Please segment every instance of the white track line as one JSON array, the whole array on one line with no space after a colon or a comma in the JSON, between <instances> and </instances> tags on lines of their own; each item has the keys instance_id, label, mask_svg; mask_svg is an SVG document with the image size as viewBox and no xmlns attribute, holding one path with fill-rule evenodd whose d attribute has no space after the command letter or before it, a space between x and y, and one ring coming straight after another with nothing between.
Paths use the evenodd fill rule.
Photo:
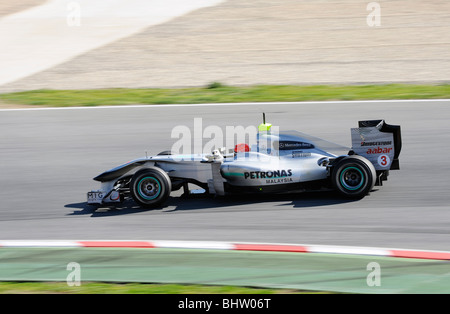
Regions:
<instances>
[{"instance_id":1,"label":"white track line","mask_svg":"<svg viewBox=\"0 0 450 314\"><path fill-rule=\"evenodd\" d=\"M294 102L264 102L232 103L215 103L193 104L158 104L136 105L99 106L73 107L49 107L27 108L10 108L0 109L0 112L15 111L34 111L57 110L96 110L117 109L146 108L150 109L155 108L167 108L190 107L220 106L245 106L268 105L292 105L325 104L337 104L376 103L410 103L433 102L443 102L450 103L450 99L413 99L409 100L366 100L344 101L316 101Z\"/></svg>"},{"instance_id":2,"label":"white track line","mask_svg":"<svg viewBox=\"0 0 450 314\"><path fill-rule=\"evenodd\" d=\"M139 32L150 26L163 23L197 9L218 4L224 0L87 0L50 0L43 4L15 14L8 15L0 19L0 86L42 71L69 60L78 55Z\"/></svg>"}]
</instances>

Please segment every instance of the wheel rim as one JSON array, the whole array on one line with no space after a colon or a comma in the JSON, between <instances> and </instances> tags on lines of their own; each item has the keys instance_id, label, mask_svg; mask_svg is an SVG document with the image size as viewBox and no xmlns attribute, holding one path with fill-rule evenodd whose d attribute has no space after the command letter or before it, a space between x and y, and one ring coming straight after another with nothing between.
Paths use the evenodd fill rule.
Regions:
<instances>
[{"instance_id":1,"label":"wheel rim","mask_svg":"<svg viewBox=\"0 0 450 314\"><path fill-rule=\"evenodd\" d=\"M341 172L340 177L340 181L342 185L345 189L353 191L359 189L363 186L364 182L364 176L361 170L355 167L347 167Z\"/></svg>"},{"instance_id":2,"label":"wheel rim","mask_svg":"<svg viewBox=\"0 0 450 314\"><path fill-rule=\"evenodd\" d=\"M153 200L158 197L161 192L161 186L160 181L153 177L145 177L139 181L138 186L138 192L141 197L146 200Z\"/></svg>"}]
</instances>

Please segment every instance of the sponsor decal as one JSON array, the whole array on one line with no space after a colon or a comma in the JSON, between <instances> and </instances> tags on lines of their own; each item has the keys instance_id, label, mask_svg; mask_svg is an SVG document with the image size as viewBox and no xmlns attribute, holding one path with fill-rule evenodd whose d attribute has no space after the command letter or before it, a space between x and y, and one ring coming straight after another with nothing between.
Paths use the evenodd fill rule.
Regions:
<instances>
[{"instance_id":1,"label":"sponsor decal","mask_svg":"<svg viewBox=\"0 0 450 314\"><path fill-rule=\"evenodd\" d=\"M362 141L361 144L361 146L381 146L392 145L392 141L376 141L368 142Z\"/></svg>"},{"instance_id":2,"label":"sponsor decal","mask_svg":"<svg viewBox=\"0 0 450 314\"><path fill-rule=\"evenodd\" d=\"M390 153L393 148L386 148L378 147L376 148L371 149L369 148L366 153L367 154L386 154Z\"/></svg>"},{"instance_id":3,"label":"sponsor decal","mask_svg":"<svg viewBox=\"0 0 450 314\"><path fill-rule=\"evenodd\" d=\"M292 154L292 158L296 158L309 157L311 156L311 153L309 152L297 151L293 151Z\"/></svg>"},{"instance_id":4,"label":"sponsor decal","mask_svg":"<svg viewBox=\"0 0 450 314\"><path fill-rule=\"evenodd\" d=\"M264 171L258 171L244 172L244 178L247 179L259 179L282 178L291 177L292 175L292 171L293 170L289 169L288 170L284 170Z\"/></svg>"},{"instance_id":5,"label":"sponsor decal","mask_svg":"<svg viewBox=\"0 0 450 314\"><path fill-rule=\"evenodd\" d=\"M304 149L313 149L314 147L314 145L310 143L305 142L293 141L279 141L278 143L274 142L276 148L277 145L279 148L279 150L285 150Z\"/></svg>"},{"instance_id":6,"label":"sponsor decal","mask_svg":"<svg viewBox=\"0 0 450 314\"><path fill-rule=\"evenodd\" d=\"M266 180L266 184L271 184L282 183L286 183L293 182L292 178L286 177L285 178L269 179Z\"/></svg>"}]
</instances>

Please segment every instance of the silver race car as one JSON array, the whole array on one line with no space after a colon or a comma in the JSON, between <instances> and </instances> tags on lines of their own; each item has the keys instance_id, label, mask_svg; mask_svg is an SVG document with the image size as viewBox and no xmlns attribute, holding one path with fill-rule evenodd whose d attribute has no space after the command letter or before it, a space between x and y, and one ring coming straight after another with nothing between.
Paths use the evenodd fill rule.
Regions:
<instances>
[{"instance_id":1,"label":"silver race car","mask_svg":"<svg viewBox=\"0 0 450 314\"><path fill-rule=\"evenodd\" d=\"M388 177L389 171L399 169L399 156L401 148L400 126L390 125L381 120L359 121L358 128L351 128L352 148L347 148L295 131L280 133L271 132L271 124L265 122L265 117L263 123L258 128L257 141L255 145L239 144L230 150L221 148L206 154L194 154L187 156L166 151L154 156L137 159L107 171L93 179L101 183L101 188L87 193L87 203L97 205L119 203L129 196L139 205L144 208L160 207L168 198L171 192L183 188L185 194L201 192L210 195L226 195L240 193L280 193L310 190L335 190L345 198L361 199L369 193L375 185L380 186ZM193 184L199 188L190 190Z\"/></svg>"}]
</instances>

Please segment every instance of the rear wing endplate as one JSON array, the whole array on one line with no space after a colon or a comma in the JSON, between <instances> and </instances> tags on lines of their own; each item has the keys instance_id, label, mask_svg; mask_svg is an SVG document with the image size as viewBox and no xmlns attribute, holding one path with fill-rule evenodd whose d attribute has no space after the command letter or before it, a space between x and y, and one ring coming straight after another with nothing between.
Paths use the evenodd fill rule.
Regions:
<instances>
[{"instance_id":1,"label":"rear wing endplate","mask_svg":"<svg viewBox=\"0 0 450 314\"><path fill-rule=\"evenodd\" d=\"M399 164L399 157L402 144L400 126L387 124L384 120L367 120L358 122L358 128L351 128L352 148L353 152L366 158L374 165L375 169L379 171L388 170L396 170L400 169Z\"/></svg>"}]
</instances>

